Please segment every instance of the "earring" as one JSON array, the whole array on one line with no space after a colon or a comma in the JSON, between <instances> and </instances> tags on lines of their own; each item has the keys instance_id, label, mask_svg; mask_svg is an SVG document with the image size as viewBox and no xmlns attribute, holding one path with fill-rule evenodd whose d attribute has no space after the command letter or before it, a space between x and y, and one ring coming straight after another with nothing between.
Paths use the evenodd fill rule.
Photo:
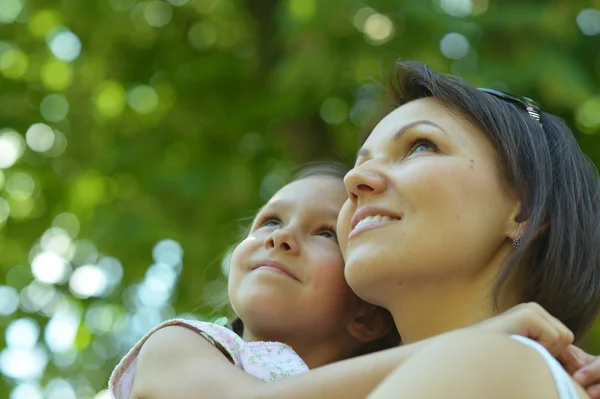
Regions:
<instances>
[{"instance_id":1,"label":"earring","mask_svg":"<svg viewBox=\"0 0 600 399\"><path fill-rule=\"evenodd\" d=\"M522 235L520 235L514 240L512 245L514 250L517 250L519 248L521 240Z\"/></svg>"}]
</instances>

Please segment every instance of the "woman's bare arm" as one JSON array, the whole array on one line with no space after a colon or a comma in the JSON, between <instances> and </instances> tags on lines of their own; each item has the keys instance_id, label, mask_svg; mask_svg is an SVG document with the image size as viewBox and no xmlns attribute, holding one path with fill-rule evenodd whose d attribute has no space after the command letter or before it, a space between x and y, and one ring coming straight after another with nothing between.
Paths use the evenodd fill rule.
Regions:
<instances>
[{"instance_id":1,"label":"woman's bare arm","mask_svg":"<svg viewBox=\"0 0 600 399\"><path fill-rule=\"evenodd\" d=\"M314 369L309 372L271 383L264 382L233 366L221 352L206 340L187 328L174 326L164 328L156 332L146 341L139 354L131 399L238 399L242 398L255 399L285 398L290 399L310 399L338 397L363 399L391 372L404 360L420 349L427 341L416 344L392 349L344 361Z\"/></svg>"},{"instance_id":2,"label":"woman's bare arm","mask_svg":"<svg viewBox=\"0 0 600 399\"><path fill-rule=\"evenodd\" d=\"M198 398L225 399L233 398L266 399L274 398L299 399L315 399L342 396L348 399L365 397L371 392L396 368L431 343L436 342L447 334L409 345L339 362L318 368L297 376L267 384L232 365L222 353L198 334L182 327L166 327L151 335L142 348L137 361L137 367L131 399L194 399ZM537 304L521 304L502 314L470 328L498 332L505 334L517 334L532 338L541 343L555 355L564 351L573 338L572 333Z\"/></svg>"},{"instance_id":3,"label":"woman's bare arm","mask_svg":"<svg viewBox=\"0 0 600 399\"><path fill-rule=\"evenodd\" d=\"M421 351L403 364L386 379L368 398L377 399L396 397L419 399L444 397L449 398L474 399L484 398L489 399L527 399L532 398L559 399L556 382L547 363L536 350L507 336L493 333L476 331L460 331L448 334ZM583 389L568 377L565 372L562 382L573 385L578 399L585 399L589 398Z\"/></svg>"}]
</instances>

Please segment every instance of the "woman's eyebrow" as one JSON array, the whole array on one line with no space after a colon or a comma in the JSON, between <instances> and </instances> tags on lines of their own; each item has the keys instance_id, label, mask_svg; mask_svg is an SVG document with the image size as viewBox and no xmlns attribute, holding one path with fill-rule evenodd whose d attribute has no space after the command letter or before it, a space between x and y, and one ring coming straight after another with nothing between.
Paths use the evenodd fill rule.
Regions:
<instances>
[{"instance_id":1,"label":"woman's eyebrow","mask_svg":"<svg viewBox=\"0 0 600 399\"><path fill-rule=\"evenodd\" d=\"M416 126L421 125L427 125L432 126L440 130L446 134L448 133L441 127L441 126L436 123L432 121L426 120L418 120L407 124L400 128L398 130L394 135L392 141L396 141L404 134L410 129Z\"/></svg>"}]
</instances>

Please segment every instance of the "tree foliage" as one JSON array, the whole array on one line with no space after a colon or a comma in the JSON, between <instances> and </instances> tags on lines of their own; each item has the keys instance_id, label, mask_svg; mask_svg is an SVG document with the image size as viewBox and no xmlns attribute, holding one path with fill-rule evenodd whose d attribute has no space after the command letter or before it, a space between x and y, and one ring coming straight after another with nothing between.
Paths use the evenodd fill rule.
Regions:
<instances>
[{"instance_id":1,"label":"tree foliage","mask_svg":"<svg viewBox=\"0 0 600 399\"><path fill-rule=\"evenodd\" d=\"M445 0L423 1L346 0L328 1L304 0L110 0L98 1L50 0L0 0L0 333L0 373L0 398L34 398L40 389L53 398L92 398L105 387L111 369L135 340L160 320L182 314L211 320L220 315L210 309L224 289L220 259L254 209L287 181L295 165L318 159L339 159L351 164L357 147L357 133L364 114L363 101L372 95L372 82L379 80L396 58L423 60L436 69L460 75L473 83L532 97L573 126L586 153L598 164L600 157L600 1L537 1ZM585 348L600 354L599 331L590 332Z\"/></svg>"}]
</instances>

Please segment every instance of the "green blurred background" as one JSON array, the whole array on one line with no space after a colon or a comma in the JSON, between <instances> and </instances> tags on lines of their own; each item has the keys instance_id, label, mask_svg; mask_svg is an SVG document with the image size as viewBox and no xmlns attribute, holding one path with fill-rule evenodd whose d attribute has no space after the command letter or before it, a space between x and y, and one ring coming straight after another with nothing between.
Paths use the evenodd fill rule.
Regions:
<instances>
[{"instance_id":1,"label":"green blurred background","mask_svg":"<svg viewBox=\"0 0 600 399\"><path fill-rule=\"evenodd\" d=\"M351 164L357 147L359 126L366 113L362 104L373 95L372 82L380 78L396 58L423 60L439 70L458 74L477 84L532 97L569 121L586 153L600 165L600 1L423 0L419 1L347 0L150 0L0 0L0 374L0 398L26 399L108 398L105 388L111 370L122 355L144 332L164 319L179 316L215 320L224 314L211 308L224 289L220 260L253 210L289 179L295 166L316 159L337 159ZM600 325L581 344L600 355Z\"/></svg>"}]
</instances>

